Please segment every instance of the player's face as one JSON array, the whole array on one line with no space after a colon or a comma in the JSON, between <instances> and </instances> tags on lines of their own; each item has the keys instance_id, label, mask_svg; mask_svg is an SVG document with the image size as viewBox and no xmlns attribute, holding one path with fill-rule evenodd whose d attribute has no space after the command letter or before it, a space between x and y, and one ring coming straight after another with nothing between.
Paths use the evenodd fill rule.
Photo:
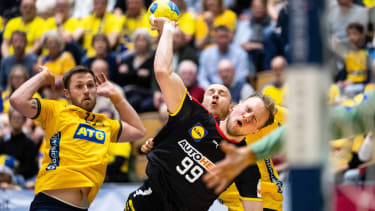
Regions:
<instances>
[{"instance_id":1,"label":"player's face","mask_svg":"<svg viewBox=\"0 0 375 211\"><path fill-rule=\"evenodd\" d=\"M233 108L233 111L229 115L226 126L228 134L232 136L244 136L248 134L255 133L265 124L269 117L269 112L266 108L261 98L257 97L252 97L240 103Z\"/></svg>"},{"instance_id":2,"label":"player's face","mask_svg":"<svg viewBox=\"0 0 375 211\"><path fill-rule=\"evenodd\" d=\"M202 104L210 113L223 119L227 116L230 111L231 95L229 91L225 86L218 84L213 84L208 87L205 92L204 97Z\"/></svg>"},{"instance_id":3,"label":"player's face","mask_svg":"<svg viewBox=\"0 0 375 211\"><path fill-rule=\"evenodd\" d=\"M78 73L71 76L69 88L64 90L66 97L70 100L72 104L82 108L88 111L92 111L95 106L96 102L96 93L97 89L93 76L89 73Z\"/></svg>"}]
</instances>

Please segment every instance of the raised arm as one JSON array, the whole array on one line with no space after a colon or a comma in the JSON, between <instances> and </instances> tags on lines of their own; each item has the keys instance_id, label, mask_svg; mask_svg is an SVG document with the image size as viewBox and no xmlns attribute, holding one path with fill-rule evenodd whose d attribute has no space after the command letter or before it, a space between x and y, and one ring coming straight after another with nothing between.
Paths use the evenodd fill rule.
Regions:
<instances>
[{"instance_id":1,"label":"raised arm","mask_svg":"<svg viewBox=\"0 0 375 211\"><path fill-rule=\"evenodd\" d=\"M20 112L25 116L29 118L35 117L39 113L37 101L38 100L32 99L33 94L41 87L50 83L54 89L55 82L54 75L45 67L40 67L41 71L33 77L24 83L17 89L13 93L10 98L10 103L14 108Z\"/></svg>"},{"instance_id":2,"label":"raised arm","mask_svg":"<svg viewBox=\"0 0 375 211\"><path fill-rule=\"evenodd\" d=\"M119 138L119 142L126 142L135 140L144 136L145 134L145 129L139 116L133 108L127 101L127 100L118 93L114 87L107 79L103 73L98 78L97 76L98 87L97 91L98 95L108 97L112 102L119 113L121 121L122 127L121 134Z\"/></svg>"},{"instance_id":3,"label":"raised arm","mask_svg":"<svg viewBox=\"0 0 375 211\"><path fill-rule=\"evenodd\" d=\"M175 27L176 23L169 20L165 18L156 18L154 21L154 26L152 26L153 29L157 29L161 34L160 40L157 49L155 57L154 66L155 76L159 85L169 112L174 114L178 109L179 105L184 97L185 91L185 87L182 80L177 74L173 72L173 34Z\"/></svg>"}]
</instances>

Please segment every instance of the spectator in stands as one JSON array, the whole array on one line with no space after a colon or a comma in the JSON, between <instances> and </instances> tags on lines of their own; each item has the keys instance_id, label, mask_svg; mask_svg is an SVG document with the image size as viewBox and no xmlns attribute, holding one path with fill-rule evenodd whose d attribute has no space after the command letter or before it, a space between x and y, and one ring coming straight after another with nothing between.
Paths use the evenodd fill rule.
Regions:
<instances>
[{"instance_id":1,"label":"spectator in stands","mask_svg":"<svg viewBox=\"0 0 375 211\"><path fill-rule=\"evenodd\" d=\"M7 89L3 92L2 91L3 107L3 113L8 113L10 105L9 100L9 99L13 92L23 84L29 77L27 72L24 66L22 65L15 65L12 69L9 75L8 80L9 81ZM33 98L40 98L40 95L36 92L33 96Z\"/></svg>"},{"instance_id":2,"label":"spectator in stands","mask_svg":"<svg viewBox=\"0 0 375 211\"><path fill-rule=\"evenodd\" d=\"M61 37L57 30L50 30L45 33L44 40L44 48L48 49L48 55L40 57L38 61L38 66L45 66L49 68L51 72L55 75L58 80L57 82L61 81L64 74L76 65L75 61L73 57L70 52L64 50L64 42Z\"/></svg>"},{"instance_id":3,"label":"spectator in stands","mask_svg":"<svg viewBox=\"0 0 375 211\"><path fill-rule=\"evenodd\" d=\"M222 25L226 26L229 31L234 32L236 25L236 15L233 11L225 9L223 2L223 0L202 0L203 10L201 14L197 20L195 40L195 46L199 49L203 49L209 45L214 43L215 28Z\"/></svg>"},{"instance_id":4,"label":"spectator in stands","mask_svg":"<svg viewBox=\"0 0 375 211\"><path fill-rule=\"evenodd\" d=\"M250 59L254 62L257 72L265 70L270 68L270 63L272 58L276 53L275 47L271 41L271 36L275 29L276 24L269 16L267 12L267 4L265 0L253 0L251 4L251 9L252 15L249 19L241 21L238 24L235 39L235 43L239 44L244 50L248 52Z\"/></svg>"},{"instance_id":5,"label":"spectator in stands","mask_svg":"<svg viewBox=\"0 0 375 211\"><path fill-rule=\"evenodd\" d=\"M273 99L276 105L284 105L285 101L284 100L285 96L287 93L287 87L284 83L284 76L285 68L287 67L287 63L284 57L280 56L277 56L272 60L271 64L271 68L274 73L274 82L265 86L262 90L263 94L268 96Z\"/></svg>"},{"instance_id":6,"label":"spectator in stands","mask_svg":"<svg viewBox=\"0 0 375 211\"><path fill-rule=\"evenodd\" d=\"M189 60L185 60L180 63L180 64L178 68L178 73L182 80L185 86L187 87L189 94L200 102L204 101L203 100L205 90L197 84L197 66L193 61Z\"/></svg>"},{"instance_id":7,"label":"spectator in stands","mask_svg":"<svg viewBox=\"0 0 375 211\"><path fill-rule=\"evenodd\" d=\"M0 164L0 190L7 189L18 189L21 188L14 183L16 183L15 180L13 170L6 165L4 164ZM1 159L1 155L0 157Z\"/></svg>"},{"instance_id":8,"label":"spectator in stands","mask_svg":"<svg viewBox=\"0 0 375 211\"><path fill-rule=\"evenodd\" d=\"M118 42L118 39L120 35L121 27L122 22L121 19L113 14L106 12L108 0L94 0L94 12L90 15L84 18L81 22L80 26L75 30L73 38L78 41L83 37L83 47L87 52L86 56L91 57L95 55L95 51L92 44L94 34L95 35L101 33L105 34L107 36L110 46L109 44L110 49L114 48Z\"/></svg>"},{"instance_id":9,"label":"spectator in stands","mask_svg":"<svg viewBox=\"0 0 375 211\"><path fill-rule=\"evenodd\" d=\"M109 66L109 79L113 81L117 81L118 80L117 75L118 77L118 69L116 61L116 59L111 52L110 44L108 39L106 35L104 34L97 34L91 39L93 39L92 44L93 48L95 51L95 55L91 57L84 58L81 63L83 65L87 67L91 67L93 61L97 59L102 59L106 60Z\"/></svg>"},{"instance_id":10,"label":"spectator in stands","mask_svg":"<svg viewBox=\"0 0 375 211\"><path fill-rule=\"evenodd\" d=\"M184 36L184 41L189 44L193 39L196 31L196 22L195 15L192 13L187 11L187 6L185 1L183 0L172 0L176 5L179 8L180 14L178 21L178 24L182 31Z\"/></svg>"},{"instance_id":11,"label":"spectator in stands","mask_svg":"<svg viewBox=\"0 0 375 211\"><path fill-rule=\"evenodd\" d=\"M120 51L125 52L128 50L132 51L134 47L133 33L134 33L136 29L141 28L147 28L150 34L154 37L158 35L157 31L152 31L150 27L150 24L149 17L146 13L146 11L143 0L123 0L121 1L126 1L126 7L127 9L125 13L122 17L123 21L120 43L121 47Z\"/></svg>"},{"instance_id":12,"label":"spectator in stands","mask_svg":"<svg viewBox=\"0 0 375 211\"><path fill-rule=\"evenodd\" d=\"M101 113L99 111L105 108L106 109L113 113L113 118L110 119L113 119L118 120L119 118L119 114L115 108L113 104L109 99L102 96L97 96L96 105L93 110L93 112L96 112ZM95 59L91 66L91 70L93 71L96 76L98 76L102 73L108 77L109 75L109 66L106 60L100 59ZM111 81L110 81L114 87L121 96L124 97L124 92L122 88L118 85Z\"/></svg>"},{"instance_id":13,"label":"spectator in stands","mask_svg":"<svg viewBox=\"0 0 375 211\"><path fill-rule=\"evenodd\" d=\"M222 81L219 76L217 67L219 63L222 59L226 58L230 59L234 66L235 66L236 72L234 79L235 82L242 81L246 80L248 74L254 72L253 65L252 61L249 61L247 53L240 47L232 44L232 33L225 25L221 25L215 28L215 46L210 47L204 50L201 54L199 60L200 68L199 66L198 80L200 87L207 88L211 84L217 83L222 84Z\"/></svg>"},{"instance_id":14,"label":"spectator in stands","mask_svg":"<svg viewBox=\"0 0 375 211\"><path fill-rule=\"evenodd\" d=\"M125 58L119 68L119 73L118 82L120 86L124 86L125 92L127 99L131 105L135 108L137 112L142 112L146 111L155 110L152 101L153 97L153 92L157 88L153 69L154 59L154 55L152 51L152 39L147 29L143 28L138 28L134 33L134 39L135 52Z\"/></svg>"},{"instance_id":15,"label":"spectator in stands","mask_svg":"<svg viewBox=\"0 0 375 211\"><path fill-rule=\"evenodd\" d=\"M232 63L229 59L224 59L219 62L218 67L218 72L221 79L223 83L229 90L231 94L232 98L232 103L236 104L243 100L247 99L250 95L254 93L254 89L245 81L240 81L234 82L234 78L236 71Z\"/></svg>"},{"instance_id":16,"label":"spectator in stands","mask_svg":"<svg viewBox=\"0 0 375 211\"><path fill-rule=\"evenodd\" d=\"M338 77L339 81L338 85L344 91L344 95L352 97L364 91L365 84L366 84L370 81L371 69L371 64L369 56L365 44L365 31L364 26L359 23L350 23L347 28L347 33L350 46L349 50L343 54L345 64L343 69L339 73Z\"/></svg>"},{"instance_id":17,"label":"spectator in stands","mask_svg":"<svg viewBox=\"0 0 375 211\"><path fill-rule=\"evenodd\" d=\"M56 5L54 17L48 18L46 21L46 30L57 30L63 40L65 44L65 50L71 52L75 59L75 62L78 63L80 62L82 54L81 49L78 43L73 39L73 35L74 31L78 28L80 23L78 19L70 17L72 6L73 1L67 0L56 0Z\"/></svg>"},{"instance_id":18,"label":"spectator in stands","mask_svg":"<svg viewBox=\"0 0 375 211\"><path fill-rule=\"evenodd\" d=\"M37 57L36 55L32 53L26 54L25 50L27 45L27 36L25 32L16 30L12 34L10 41L11 45L12 46L14 50L14 54L10 56L6 57L1 61L0 70L0 89L5 90L8 84L8 77L10 72L14 65L19 64L24 65L27 70L28 75L32 76L34 72L33 69L34 66L37 61Z\"/></svg>"},{"instance_id":19,"label":"spectator in stands","mask_svg":"<svg viewBox=\"0 0 375 211\"><path fill-rule=\"evenodd\" d=\"M1 52L3 57L6 57L14 53L13 49L10 45L10 39L13 32L17 30L24 31L27 35L27 40L26 53L38 53L42 46L42 36L45 31L45 24L44 20L36 16L35 0L22 0L20 7L20 9L22 16L20 17L12 18L7 24L4 32L3 39L1 47Z\"/></svg>"},{"instance_id":20,"label":"spectator in stands","mask_svg":"<svg viewBox=\"0 0 375 211\"><path fill-rule=\"evenodd\" d=\"M329 35L331 40L335 40L337 39L341 41L346 40L347 36L346 29L349 24L353 22L358 22L365 26L367 25L368 16L366 8L353 3L353 0L337 0L337 2L331 1L327 11L328 17L327 16L328 25L328 29Z\"/></svg>"},{"instance_id":21,"label":"spectator in stands","mask_svg":"<svg viewBox=\"0 0 375 211\"><path fill-rule=\"evenodd\" d=\"M185 37L185 35L181 28L176 28L173 39L173 54L174 52L173 66L174 72L177 72L177 69L180 63L184 60L190 60L194 62L194 63L198 65L198 56L196 50L191 47L187 42L184 37Z\"/></svg>"},{"instance_id":22,"label":"spectator in stands","mask_svg":"<svg viewBox=\"0 0 375 211\"><path fill-rule=\"evenodd\" d=\"M19 112L11 108L10 107L8 115L10 126L9 132L0 137L0 155L4 155L13 156L19 163L18 167L16 168L14 173L22 175L24 179L28 179L36 175L38 171L37 159L37 147L31 139L22 131L23 127L26 122L26 117Z\"/></svg>"}]
</instances>

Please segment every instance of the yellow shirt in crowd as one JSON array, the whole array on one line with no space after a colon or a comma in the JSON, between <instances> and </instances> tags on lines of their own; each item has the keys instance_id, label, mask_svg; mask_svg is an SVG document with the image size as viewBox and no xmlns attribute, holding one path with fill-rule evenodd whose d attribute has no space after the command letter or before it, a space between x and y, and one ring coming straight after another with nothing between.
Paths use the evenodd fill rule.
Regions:
<instances>
[{"instance_id":1,"label":"yellow shirt in crowd","mask_svg":"<svg viewBox=\"0 0 375 211\"><path fill-rule=\"evenodd\" d=\"M15 17L17 18L12 18L7 24L4 31L4 38L9 39L10 41L11 36L14 31L24 31L27 35L27 41L26 52L32 48L36 39L42 38L42 36L45 31L45 22L42 18L38 17L35 17L32 21L27 24L23 23L22 17ZM9 54L13 54L13 48L11 45L9 49Z\"/></svg>"},{"instance_id":2,"label":"yellow shirt in crowd","mask_svg":"<svg viewBox=\"0 0 375 211\"><path fill-rule=\"evenodd\" d=\"M49 56L41 56L38 60L38 65L42 65L47 67L53 74L59 76L63 76L65 72L69 71L71 69L76 65L73 56L68 52L61 52L61 54L55 60L51 60Z\"/></svg>"},{"instance_id":3,"label":"yellow shirt in crowd","mask_svg":"<svg viewBox=\"0 0 375 211\"><path fill-rule=\"evenodd\" d=\"M80 20L75 18L70 18L63 23L63 27L66 32L70 34L73 34L76 29L80 26ZM55 20L55 17L51 17L46 20L46 31L51 30L57 29L58 27Z\"/></svg>"},{"instance_id":4,"label":"yellow shirt in crowd","mask_svg":"<svg viewBox=\"0 0 375 211\"><path fill-rule=\"evenodd\" d=\"M108 153L110 142L117 142L121 128L121 122L112 120L102 114L92 113L74 105L68 105L52 100L46 100L40 99L40 112L36 118L37 123L41 125L45 131L45 140L46 142L40 150L43 155L43 161L36 180L35 189L35 194L46 190L70 188L91 187L88 197L90 204L97 194L101 185L104 181L107 163L108 163Z\"/></svg>"},{"instance_id":5,"label":"yellow shirt in crowd","mask_svg":"<svg viewBox=\"0 0 375 211\"><path fill-rule=\"evenodd\" d=\"M285 103L285 98L287 94L287 86L285 85L281 87L280 88L275 86L272 84L268 85L266 85L263 89L262 93L265 95L266 95L273 99L276 105L284 105Z\"/></svg>"},{"instance_id":6,"label":"yellow shirt in crowd","mask_svg":"<svg viewBox=\"0 0 375 211\"><path fill-rule=\"evenodd\" d=\"M116 16L116 15L106 12L102 18L100 18L96 17L95 13L92 14L84 18L81 22L80 26L84 31L83 44L83 48L88 50L87 53L87 57L91 57L95 55L95 51L92 46L92 39L95 34L102 33L108 35L114 32L119 32L120 34L122 22L121 18Z\"/></svg>"}]
</instances>

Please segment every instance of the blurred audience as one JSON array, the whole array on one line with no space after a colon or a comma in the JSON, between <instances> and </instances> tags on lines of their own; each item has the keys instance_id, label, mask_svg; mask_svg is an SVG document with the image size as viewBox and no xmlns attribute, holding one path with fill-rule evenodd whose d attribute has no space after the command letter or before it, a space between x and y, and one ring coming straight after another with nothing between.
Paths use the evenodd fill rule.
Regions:
<instances>
[{"instance_id":1,"label":"blurred audience","mask_svg":"<svg viewBox=\"0 0 375 211\"><path fill-rule=\"evenodd\" d=\"M198 85L197 78L197 66L193 61L189 60L183 60L179 65L178 69L178 73L187 89L190 95L196 99L201 103L203 100L204 93L204 89Z\"/></svg>"},{"instance_id":2,"label":"blurred audience","mask_svg":"<svg viewBox=\"0 0 375 211\"><path fill-rule=\"evenodd\" d=\"M26 68L28 75L32 76L34 72L33 70L38 58L37 57L36 55L32 53L26 54L27 37L25 32L16 30L12 34L10 41L11 45L12 46L14 50L14 54L4 58L1 60L0 71L0 88L4 91L6 88L8 84L8 80L7 80L12 68L17 64L23 65Z\"/></svg>"},{"instance_id":3,"label":"blurred audience","mask_svg":"<svg viewBox=\"0 0 375 211\"><path fill-rule=\"evenodd\" d=\"M9 81L7 88L3 93L2 91L3 107L3 113L8 113L10 105L9 100L10 97L13 92L19 87L27 80L29 79L28 73L23 65L14 65L10 73L8 79L8 83ZM36 98L40 98L40 95L36 92L33 97Z\"/></svg>"},{"instance_id":4,"label":"blurred audience","mask_svg":"<svg viewBox=\"0 0 375 211\"><path fill-rule=\"evenodd\" d=\"M224 59L219 62L218 67L218 72L224 86L226 86L229 90L231 94L232 99L232 103L236 104L243 100L247 99L250 95L254 93L254 90L250 84L245 81L239 81L235 82L234 79L234 75L235 77L236 70L232 63L229 59Z\"/></svg>"},{"instance_id":5,"label":"blurred audience","mask_svg":"<svg viewBox=\"0 0 375 211\"><path fill-rule=\"evenodd\" d=\"M174 72L177 72L177 69L182 60L192 60L194 63L198 65L198 56L196 50L190 46L187 42L185 38L185 35L181 28L177 28L175 31L173 39L173 50L174 54L173 65Z\"/></svg>"},{"instance_id":6,"label":"blurred audience","mask_svg":"<svg viewBox=\"0 0 375 211\"><path fill-rule=\"evenodd\" d=\"M123 59L119 68L119 76L117 81L119 85L124 87L126 97L128 101L133 107L138 112L143 112L148 111L155 110L153 103L153 93L157 86L154 74L153 66L154 62L154 54L152 50L152 39L147 29L143 28L138 28L134 33L134 48L135 52L129 55Z\"/></svg>"},{"instance_id":7,"label":"blurred audience","mask_svg":"<svg viewBox=\"0 0 375 211\"><path fill-rule=\"evenodd\" d=\"M222 84L222 81L219 76L217 67L220 61L225 58L230 59L234 66L235 66L236 72L234 79L235 82L241 81L245 81L249 73L254 73L254 70L252 61L248 60L248 56L246 52L240 47L236 45L232 44L232 37L233 33L224 25L221 25L215 28L215 45L208 48L202 51L200 55L199 62L200 68L199 66L198 80L200 87L207 88L211 84L217 83Z\"/></svg>"},{"instance_id":8,"label":"blurred audience","mask_svg":"<svg viewBox=\"0 0 375 211\"><path fill-rule=\"evenodd\" d=\"M277 56L272 60L271 65L271 69L273 72L274 76L274 80L272 83L265 85L262 91L263 94L268 96L273 99L276 105L285 105L285 98L287 94L287 86L284 84L286 67L287 67L287 63L284 57L281 56Z\"/></svg>"},{"instance_id":9,"label":"blurred audience","mask_svg":"<svg viewBox=\"0 0 375 211\"><path fill-rule=\"evenodd\" d=\"M172 0L176 5L179 8L180 14L178 21L178 24L182 31L184 36L184 41L189 44L193 39L196 31L196 20L195 15L191 12L187 11L187 6L185 0Z\"/></svg>"},{"instance_id":10,"label":"blurred audience","mask_svg":"<svg viewBox=\"0 0 375 211\"><path fill-rule=\"evenodd\" d=\"M83 37L83 43L82 45L83 49L87 51L87 57L91 57L95 55L95 50L92 44L94 35L101 33L105 34L107 36L110 46L109 44L110 49L114 48L118 41L120 35L122 20L121 22L120 18L111 13L107 12L106 11L108 0L94 0L93 13L83 18L79 27L75 31L73 36L75 40L79 40Z\"/></svg>"},{"instance_id":11,"label":"blurred audience","mask_svg":"<svg viewBox=\"0 0 375 211\"><path fill-rule=\"evenodd\" d=\"M12 18L7 24L4 31L2 44L1 47L1 52L3 57L6 57L15 53L11 45L10 47L10 40L13 32L17 30L23 31L27 34L27 38L26 53L38 53L42 46L42 36L45 31L45 21L41 18L36 16L35 0L22 0L20 7L21 17Z\"/></svg>"},{"instance_id":12,"label":"blurred audience","mask_svg":"<svg viewBox=\"0 0 375 211\"><path fill-rule=\"evenodd\" d=\"M48 55L40 57L38 61L38 66L45 66L55 75L57 82L62 80L63 75L76 65L75 61L73 57L70 52L64 50L64 42L61 37L57 30L50 30L44 34L44 48L48 49Z\"/></svg>"},{"instance_id":13,"label":"blurred audience","mask_svg":"<svg viewBox=\"0 0 375 211\"><path fill-rule=\"evenodd\" d=\"M97 34L93 36L92 45L95 52L94 56L90 57L83 58L81 62L82 65L89 67L91 67L93 61L97 59L105 59L109 66L109 79L115 81L119 80L118 79L118 69L115 56L111 53L110 44L108 39L106 35L104 34Z\"/></svg>"},{"instance_id":14,"label":"blurred audience","mask_svg":"<svg viewBox=\"0 0 375 211\"><path fill-rule=\"evenodd\" d=\"M223 3L223 0L202 0L203 9L202 13L198 17L196 25L195 46L199 49L203 49L214 43L215 28L222 25L226 26L229 31L234 32L236 28L236 15L233 11L226 9Z\"/></svg>"},{"instance_id":15,"label":"blurred audience","mask_svg":"<svg viewBox=\"0 0 375 211\"><path fill-rule=\"evenodd\" d=\"M34 143L23 131L23 127L26 122L26 118L20 113L14 109L10 108L8 113L9 119L9 131L3 132L0 138L0 155L7 155L12 156L18 161L19 165L15 169L15 174L22 175L23 179L28 179L36 175L38 171L37 158L36 160L38 150L36 145Z\"/></svg>"}]
</instances>

